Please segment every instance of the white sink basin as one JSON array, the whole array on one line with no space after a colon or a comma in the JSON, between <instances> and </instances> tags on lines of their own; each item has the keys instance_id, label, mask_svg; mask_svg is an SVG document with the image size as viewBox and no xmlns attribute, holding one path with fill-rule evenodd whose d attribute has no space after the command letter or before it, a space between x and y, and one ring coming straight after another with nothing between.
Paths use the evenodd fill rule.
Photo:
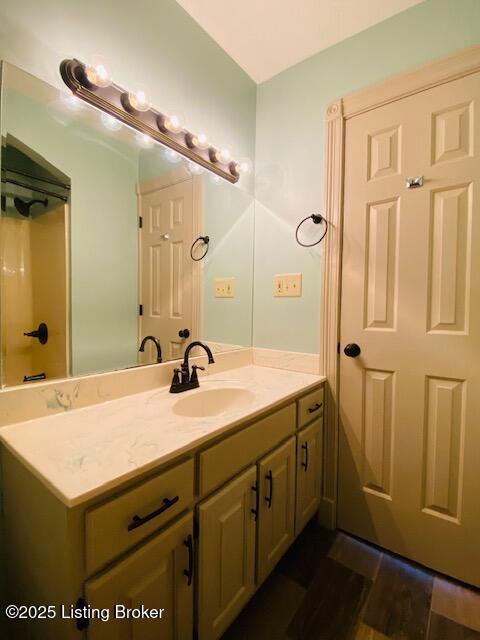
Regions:
<instances>
[{"instance_id":1,"label":"white sink basin","mask_svg":"<svg viewBox=\"0 0 480 640\"><path fill-rule=\"evenodd\" d=\"M192 394L179 399L172 407L174 413L181 416L192 417L206 417L219 415L229 410L237 410L247 406L254 400L254 394L247 389L235 387L229 388L219 388L215 389L201 390Z\"/></svg>"}]
</instances>

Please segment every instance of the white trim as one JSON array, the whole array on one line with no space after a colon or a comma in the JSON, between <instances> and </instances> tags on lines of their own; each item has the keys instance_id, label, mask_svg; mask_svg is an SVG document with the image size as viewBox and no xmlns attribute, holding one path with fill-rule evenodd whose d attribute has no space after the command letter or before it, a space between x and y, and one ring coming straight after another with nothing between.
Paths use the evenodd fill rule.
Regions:
<instances>
[{"instance_id":1,"label":"white trim","mask_svg":"<svg viewBox=\"0 0 480 640\"><path fill-rule=\"evenodd\" d=\"M339 400L338 396L339 368L338 346L340 338L340 313L343 201L343 172L346 120L366 112L415 94L480 71L480 46L476 45L441 59L387 79L382 82L330 103L326 111L325 174L325 209L329 227L325 240L325 266L323 278L322 339L322 370L327 378L326 391L326 404L324 416L324 449L322 491L322 498L319 513L319 523L330 528L336 527L337 495Z\"/></svg>"},{"instance_id":2,"label":"white trim","mask_svg":"<svg viewBox=\"0 0 480 640\"><path fill-rule=\"evenodd\" d=\"M326 114L325 162L326 169L325 178L325 214L330 228L325 238L324 253L325 257L324 270L322 317L322 364L321 369L327 380L325 387L324 434L323 452L322 497L319 515L320 522L323 526L334 528L336 520L337 469L338 445L338 360L337 345L339 341L341 265L342 221L344 120L341 100L339 100L328 106Z\"/></svg>"},{"instance_id":3,"label":"white trim","mask_svg":"<svg viewBox=\"0 0 480 640\"><path fill-rule=\"evenodd\" d=\"M342 98L344 117L348 119L365 112L431 88L480 71L480 45L475 45L435 61L391 77L379 83Z\"/></svg>"}]
</instances>

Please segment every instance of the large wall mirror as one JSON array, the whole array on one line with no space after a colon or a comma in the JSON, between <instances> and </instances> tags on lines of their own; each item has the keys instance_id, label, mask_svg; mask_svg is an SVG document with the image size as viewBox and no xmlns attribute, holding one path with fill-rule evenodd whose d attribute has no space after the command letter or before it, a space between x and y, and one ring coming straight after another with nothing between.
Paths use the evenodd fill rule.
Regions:
<instances>
[{"instance_id":1,"label":"large wall mirror","mask_svg":"<svg viewBox=\"0 0 480 640\"><path fill-rule=\"evenodd\" d=\"M182 160L179 156L59 90L7 63L3 63L1 94L1 217L0 221L1 297L1 383L5 386L124 368L158 361L157 346L150 339L141 353L142 338L153 335L160 344L163 361L181 358L187 344L196 338L205 341L215 353L251 345L254 207L253 196L238 185L232 185Z\"/></svg>"}]
</instances>

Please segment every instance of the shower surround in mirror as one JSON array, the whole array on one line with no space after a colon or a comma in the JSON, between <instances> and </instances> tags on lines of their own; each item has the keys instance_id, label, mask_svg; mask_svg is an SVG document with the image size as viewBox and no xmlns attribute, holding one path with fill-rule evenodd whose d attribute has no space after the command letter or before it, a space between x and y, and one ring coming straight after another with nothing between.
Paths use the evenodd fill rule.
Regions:
<instances>
[{"instance_id":1,"label":"shower surround in mirror","mask_svg":"<svg viewBox=\"0 0 480 640\"><path fill-rule=\"evenodd\" d=\"M152 334L160 343L163 361L182 357L185 346L193 339L204 340L217 352L251 345L254 204L252 194L203 171L167 150L55 88L9 64L3 63L1 104L2 164L1 259L2 263L1 294L2 385L13 385L36 379L48 379L113 370L157 361L157 350L153 341L147 341L143 354L138 351L143 337ZM198 236L209 236L208 253L202 261L191 260L190 247ZM233 277L233 297L220 297L215 281ZM42 344L37 334L41 323L48 329L47 341ZM200 240L193 254L197 258L206 247Z\"/></svg>"}]
</instances>

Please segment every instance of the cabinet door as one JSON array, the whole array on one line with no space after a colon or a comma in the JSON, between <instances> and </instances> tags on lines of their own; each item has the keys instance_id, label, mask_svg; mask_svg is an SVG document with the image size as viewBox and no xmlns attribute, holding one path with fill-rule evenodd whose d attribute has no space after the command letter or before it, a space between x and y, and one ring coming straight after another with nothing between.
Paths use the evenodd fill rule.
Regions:
<instances>
[{"instance_id":1,"label":"cabinet door","mask_svg":"<svg viewBox=\"0 0 480 640\"><path fill-rule=\"evenodd\" d=\"M261 460L258 465L259 502L258 525L257 578L259 583L263 581L279 560L294 538L295 484L295 439L293 436L283 445L274 450L271 454Z\"/></svg>"},{"instance_id":2,"label":"cabinet door","mask_svg":"<svg viewBox=\"0 0 480 640\"><path fill-rule=\"evenodd\" d=\"M321 477L322 447L322 424L323 420L321 417L297 434L297 479L296 510L295 531L296 535L300 532L319 507L320 499Z\"/></svg>"},{"instance_id":3,"label":"cabinet door","mask_svg":"<svg viewBox=\"0 0 480 640\"><path fill-rule=\"evenodd\" d=\"M256 505L256 468L252 467L208 499L199 505L199 543L198 628L200 640L213 640L219 637L238 614L254 591L255 585L255 540L256 526L254 509Z\"/></svg>"},{"instance_id":4,"label":"cabinet door","mask_svg":"<svg viewBox=\"0 0 480 640\"><path fill-rule=\"evenodd\" d=\"M85 586L85 597L88 605L92 608L109 609L110 618L107 623L97 619L90 620L88 640L191 640L193 631L193 581L185 574L193 570L193 515L190 513L164 531L106 572L88 581ZM160 619L131 618L127 619L115 619L114 612L115 605L121 605L133 609L144 607L151 609L164 609Z\"/></svg>"}]
</instances>

